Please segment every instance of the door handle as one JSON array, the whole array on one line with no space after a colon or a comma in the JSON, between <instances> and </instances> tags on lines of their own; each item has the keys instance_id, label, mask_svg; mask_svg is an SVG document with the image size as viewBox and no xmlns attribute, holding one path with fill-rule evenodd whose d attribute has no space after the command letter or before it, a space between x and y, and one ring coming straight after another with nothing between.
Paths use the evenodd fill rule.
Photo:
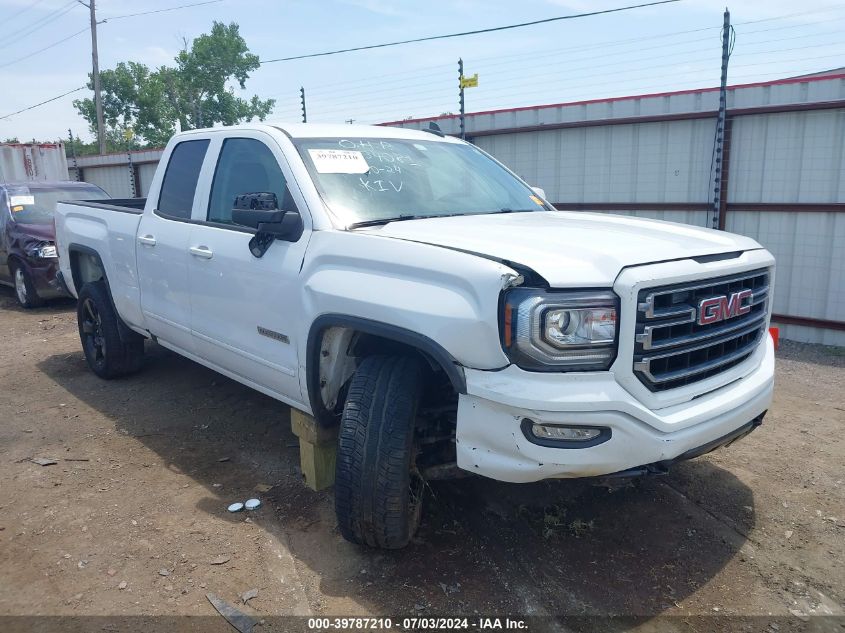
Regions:
<instances>
[{"instance_id":1,"label":"door handle","mask_svg":"<svg viewBox=\"0 0 845 633\"><path fill-rule=\"evenodd\" d=\"M195 256L200 258L211 259L214 253L208 247L204 246L193 246L189 248L190 253Z\"/></svg>"},{"instance_id":2,"label":"door handle","mask_svg":"<svg viewBox=\"0 0 845 633\"><path fill-rule=\"evenodd\" d=\"M148 234L146 235L140 236L137 238L140 243L145 245L152 246L156 246L156 240L154 236Z\"/></svg>"}]
</instances>

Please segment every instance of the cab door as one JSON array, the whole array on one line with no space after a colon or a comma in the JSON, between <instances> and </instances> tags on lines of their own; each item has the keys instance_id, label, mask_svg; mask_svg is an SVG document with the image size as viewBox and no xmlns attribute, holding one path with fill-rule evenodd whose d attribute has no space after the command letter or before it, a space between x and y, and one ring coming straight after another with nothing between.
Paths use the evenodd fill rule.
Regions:
<instances>
[{"instance_id":1,"label":"cab door","mask_svg":"<svg viewBox=\"0 0 845 633\"><path fill-rule=\"evenodd\" d=\"M301 199L295 202L288 186L291 175L281 149L273 138L265 133L244 131L236 138L226 138L216 144L219 148L207 196L207 207L194 216L188 243L192 328L198 355L264 392L290 403L302 402L298 374L299 363L295 335L302 311L298 278L312 224ZM232 210L236 195L272 191L284 209L295 205L302 215L305 229L297 242L275 240L260 259L252 255L248 245L256 231L232 223Z\"/></svg>"},{"instance_id":2,"label":"cab door","mask_svg":"<svg viewBox=\"0 0 845 633\"><path fill-rule=\"evenodd\" d=\"M188 250L191 227L190 221L195 204L195 195L202 166L210 143L209 139L185 140L174 146L167 162L155 210L143 213L136 236L136 254L142 309L148 329L165 346L189 353L194 352L194 338L191 332L191 310L189 276L189 265L192 260Z\"/></svg>"}]
</instances>

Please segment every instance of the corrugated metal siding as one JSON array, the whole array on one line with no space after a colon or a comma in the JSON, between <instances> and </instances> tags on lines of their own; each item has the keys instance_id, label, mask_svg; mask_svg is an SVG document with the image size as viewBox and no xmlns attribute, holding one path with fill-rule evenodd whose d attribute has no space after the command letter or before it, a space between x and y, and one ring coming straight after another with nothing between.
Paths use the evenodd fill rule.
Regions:
<instances>
[{"instance_id":1,"label":"corrugated metal siding","mask_svg":"<svg viewBox=\"0 0 845 633\"><path fill-rule=\"evenodd\" d=\"M106 166L111 166L119 164L128 164L129 160L129 154L125 152L120 152L101 155L89 155L77 157L79 167ZM163 153L163 149L150 149L146 150L133 150L131 153L133 163L156 162L160 159Z\"/></svg>"},{"instance_id":2,"label":"corrugated metal siding","mask_svg":"<svg viewBox=\"0 0 845 633\"><path fill-rule=\"evenodd\" d=\"M139 180L138 185L139 197L147 197L158 163L148 163L144 164L138 165L138 172Z\"/></svg>"},{"instance_id":3,"label":"corrugated metal siding","mask_svg":"<svg viewBox=\"0 0 845 633\"><path fill-rule=\"evenodd\" d=\"M773 253L777 260L774 300L774 312L791 316L806 317L845 322L845 249L841 248L845 240L845 213L799 213L736 212L728 215L726 230L753 237ZM845 332L795 326L789 326L789 335L804 335L807 342L845 345Z\"/></svg>"},{"instance_id":4,"label":"corrugated metal siding","mask_svg":"<svg viewBox=\"0 0 845 633\"><path fill-rule=\"evenodd\" d=\"M709 171L715 120L702 119L671 122L648 123L554 130L479 137L475 144L493 155L533 185L543 187L549 199L555 202L699 202L707 199L709 184Z\"/></svg>"},{"instance_id":5,"label":"corrugated metal siding","mask_svg":"<svg viewBox=\"0 0 845 633\"><path fill-rule=\"evenodd\" d=\"M731 154L731 170L727 197L731 202L820 203L845 202L845 109L807 112L795 112L739 117L734 121Z\"/></svg>"},{"instance_id":6,"label":"corrugated metal siding","mask_svg":"<svg viewBox=\"0 0 845 633\"><path fill-rule=\"evenodd\" d=\"M114 197L131 197L132 193L131 184L131 170L133 166L137 170L136 189L137 197L143 197L147 196L158 163L163 153L162 149L131 151L132 166L130 163L130 158L128 153L114 153L110 154L78 157L77 162L86 181L97 184L105 189Z\"/></svg>"},{"instance_id":7,"label":"corrugated metal siding","mask_svg":"<svg viewBox=\"0 0 845 633\"><path fill-rule=\"evenodd\" d=\"M468 113L465 118L466 133L470 136L477 132L528 126L634 117L714 112L718 109L718 89L704 89L702 90L581 102L477 113ZM771 82L767 85L750 85L729 87L727 93L727 108L742 108L832 101L845 98L845 78L817 77L785 82ZM453 115L419 120L394 121L388 125L419 129L428 126L429 121L435 121L447 134L457 134L459 130L458 118Z\"/></svg>"},{"instance_id":8,"label":"corrugated metal siding","mask_svg":"<svg viewBox=\"0 0 845 633\"><path fill-rule=\"evenodd\" d=\"M105 190L111 197L118 198L125 198L132 197L132 193L129 167L125 165L107 167L103 166L97 167L87 167L83 169L83 174L85 181L99 186Z\"/></svg>"},{"instance_id":9,"label":"corrugated metal siding","mask_svg":"<svg viewBox=\"0 0 845 633\"><path fill-rule=\"evenodd\" d=\"M0 144L0 182L18 182L33 181L64 180L68 179L68 168L63 144Z\"/></svg>"}]
</instances>

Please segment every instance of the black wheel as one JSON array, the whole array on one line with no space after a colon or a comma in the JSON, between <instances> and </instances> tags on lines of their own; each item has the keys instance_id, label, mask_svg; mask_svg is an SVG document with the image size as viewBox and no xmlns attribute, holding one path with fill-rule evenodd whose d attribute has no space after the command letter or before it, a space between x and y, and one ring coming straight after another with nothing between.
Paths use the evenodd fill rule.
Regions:
<instances>
[{"instance_id":1,"label":"black wheel","mask_svg":"<svg viewBox=\"0 0 845 633\"><path fill-rule=\"evenodd\" d=\"M422 368L418 359L404 356L374 356L365 359L359 366L351 380L340 426L335 479L335 508L341 534L350 542L388 549L398 549L407 545L420 523L425 483L416 468L415 421L423 384Z\"/></svg>"},{"instance_id":2,"label":"black wheel","mask_svg":"<svg viewBox=\"0 0 845 633\"><path fill-rule=\"evenodd\" d=\"M12 266L12 273L14 280L15 293L17 301L23 308L28 309L36 308L44 305L44 300L38 294L35 288L30 275L23 264L15 262Z\"/></svg>"},{"instance_id":3,"label":"black wheel","mask_svg":"<svg viewBox=\"0 0 845 633\"><path fill-rule=\"evenodd\" d=\"M121 322L114 309L104 282L98 281L83 285L78 297L77 315L80 338L88 366L100 377L107 379L125 375L137 371L143 362L144 338L138 334L130 330Z\"/></svg>"}]
</instances>

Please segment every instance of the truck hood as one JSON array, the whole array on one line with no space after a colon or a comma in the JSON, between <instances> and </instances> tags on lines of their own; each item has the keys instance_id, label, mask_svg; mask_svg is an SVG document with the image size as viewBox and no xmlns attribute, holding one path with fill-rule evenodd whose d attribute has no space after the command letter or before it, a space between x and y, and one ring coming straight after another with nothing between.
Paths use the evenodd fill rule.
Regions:
<instances>
[{"instance_id":1,"label":"truck hood","mask_svg":"<svg viewBox=\"0 0 845 633\"><path fill-rule=\"evenodd\" d=\"M637 265L762 248L755 240L734 234L682 224L614 215L592 213L551 211L545 212L460 216L394 222L367 231L378 235L450 248L528 267L546 279L552 287L590 287L611 286L623 268Z\"/></svg>"},{"instance_id":2,"label":"truck hood","mask_svg":"<svg viewBox=\"0 0 845 633\"><path fill-rule=\"evenodd\" d=\"M55 226L53 223L47 224L26 224L14 222L9 222L7 229L11 236L21 239L31 238L34 241L38 242L47 241L51 242L55 241Z\"/></svg>"}]
</instances>

